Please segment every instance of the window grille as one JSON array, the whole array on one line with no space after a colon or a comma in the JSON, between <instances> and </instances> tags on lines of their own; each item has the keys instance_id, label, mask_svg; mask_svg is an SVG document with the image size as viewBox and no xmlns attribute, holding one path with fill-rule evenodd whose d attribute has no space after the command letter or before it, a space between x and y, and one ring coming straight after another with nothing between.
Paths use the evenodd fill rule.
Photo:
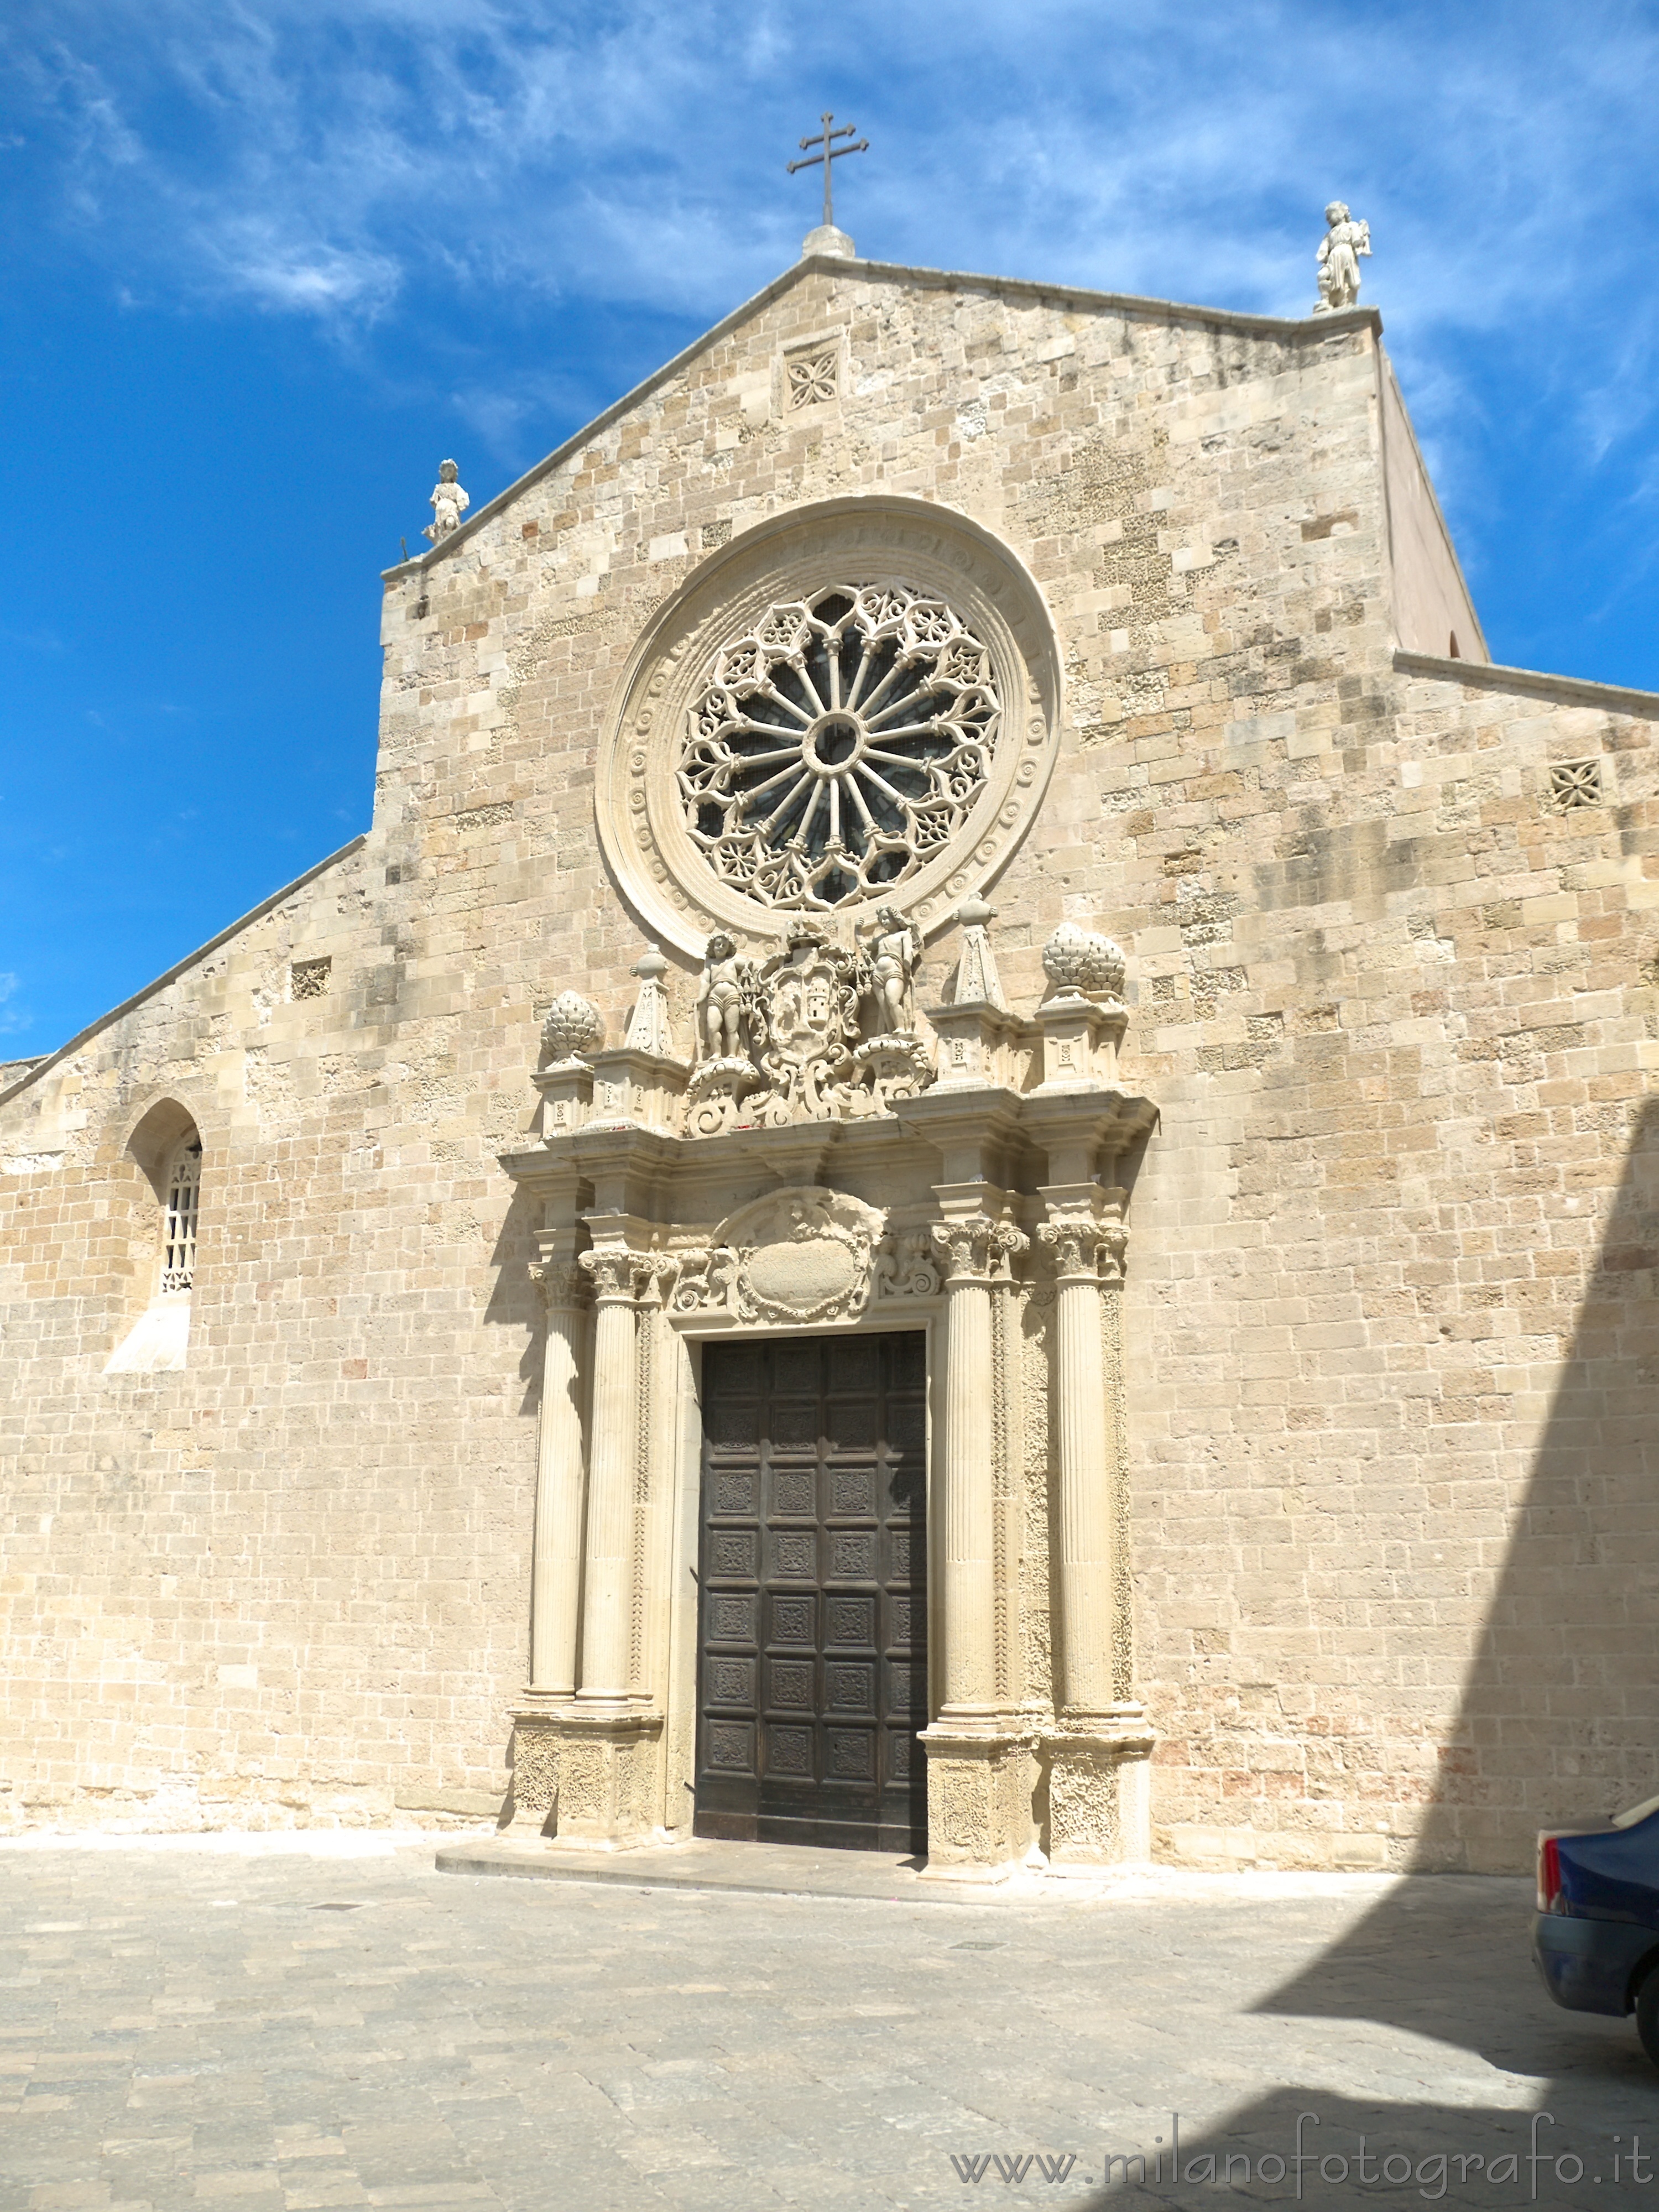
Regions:
<instances>
[{"instance_id":1,"label":"window grille","mask_svg":"<svg viewBox=\"0 0 1659 2212\"><path fill-rule=\"evenodd\" d=\"M1554 764L1550 769L1550 801L1556 810L1563 812L1601 804L1603 797L1601 761L1596 757Z\"/></svg>"},{"instance_id":2,"label":"window grille","mask_svg":"<svg viewBox=\"0 0 1659 2212\"><path fill-rule=\"evenodd\" d=\"M163 1245L162 1291L166 1292L191 1289L196 1252L202 1149L198 1140L182 1146L174 1156L168 1176Z\"/></svg>"},{"instance_id":3,"label":"window grille","mask_svg":"<svg viewBox=\"0 0 1659 2212\"><path fill-rule=\"evenodd\" d=\"M837 349L832 345L793 357L787 362L789 407L792 411L835 398L836 387Z\"/></svg>"}]
</instances>

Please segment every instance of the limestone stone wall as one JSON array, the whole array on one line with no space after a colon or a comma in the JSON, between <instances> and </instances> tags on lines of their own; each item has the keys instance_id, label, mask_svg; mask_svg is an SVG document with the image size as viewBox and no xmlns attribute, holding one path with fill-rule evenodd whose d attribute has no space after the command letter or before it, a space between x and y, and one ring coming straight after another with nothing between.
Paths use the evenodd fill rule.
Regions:
<instances>
[{"instance_id":1,"label":"limestone stone wall","mask_svg":"<svg viewBox=\"0 0 1659 2212\"><path fill-rule=\"evenodd\" d=\"M1047 595L1065 658L1063 747L1043 815L994 893L1003 980L1022 1007L1039 997L1041 944L1063 917L1105 927L1130 948L1136 1003L1124 1073L1164 1109L1137 1174L1124 1326L1142 1687L1162 1737L1153 1797L1160 1848L1176 1854L1369 1864L1425 1850L1454 1863L1519 1863L1536 1821L1652 1778L1655 1706L1637 1616L1655 1562L1638 1407L1650 1242L1639 1144L1653 999L1652 723L1644 707L1394 659L1404 635L1384 475L1384 370L1372 314L1279 325L856 264L812 264L787 277L495 503L433 559L387 577L380 776L367 843L0 1100L5 1547L0 1638L0 1770L17 1817L310 1820L380 1817L398 1801L471 1807L504 1790L508 1710L525 1678L538 1318L524 1273L533 1226L495 1161L530 1130L538 1015L560 989L583 991L620 1032L641 936L594 840L594 758L629 652L655 609L713 552L780 511L855 493L943 501L1000 536ZM106 1376L104 1362L149 1293L155 1218L132 1133L163 1098L194 1115L204 1141L200 1268L183 1372ZM1606 781L1595 804L1557 811L1549 764L1596 757ZM791 404L798 349L835 359L834 397ZM956 956L948 931L931 945L921 1001L939 993ZM667 980L683 1042L696 979L680 958ZM328 959L327 990L296 998L295 965Z\"/></svg>"}]
</instances>

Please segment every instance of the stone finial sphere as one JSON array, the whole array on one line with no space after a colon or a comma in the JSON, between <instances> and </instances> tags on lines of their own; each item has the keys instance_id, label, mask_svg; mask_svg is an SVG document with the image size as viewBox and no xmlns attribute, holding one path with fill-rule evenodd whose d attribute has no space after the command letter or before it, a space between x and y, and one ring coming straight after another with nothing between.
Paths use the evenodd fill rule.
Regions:
<instances>
[{"instance_id":1,"label":"stone finial sphere","mask_svg":"<svg viewBox=\"0 0 1659 2212\"><path fill-rule=\"evenodd\" d=\"M596 1048L604 1039L604 1022L599 1012L589 1001L573 991L565 991L554 1000L544 1020L542 1031L542 1041L550 1060L565 1060Z\"/></svg>"},{"instance_id":2,"label":"stone finial sphere","mask_svg":"<svg viewBox=\"0 0 1659 2212\"><path fill-rule=\"evenodd\" d=\"M1044 947L1042 957L1045 975L1056 995L1120 996L1122 991L1127 969L1126 955L1114 941L1102 933L1085 930L1072 922L1061 922Z\"/></svg>"}]
</instances>

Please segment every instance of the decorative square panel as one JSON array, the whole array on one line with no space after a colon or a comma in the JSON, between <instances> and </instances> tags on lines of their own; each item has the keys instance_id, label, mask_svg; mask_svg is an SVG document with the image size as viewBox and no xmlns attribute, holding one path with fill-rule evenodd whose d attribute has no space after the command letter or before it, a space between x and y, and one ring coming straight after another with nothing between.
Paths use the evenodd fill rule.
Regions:
<instances>
[{"instance_id":1,"label":"decorative square panel","mask_svg":"<svg viewBox=\"0 0 1659 2212\"><path fill-rule=\"evenodd\" d=\"M784 1468L775 1466L770 1470L770 1510L780 1516L813 1517L817 1510L816 1468Z\"/></svg>"},{"instance_id":2,"label":"decorative square panel","mask_svg":"<svg viewBox=\"0 0 1659 2212\"><path fill-rule=\"evenodd\" d=\"M908 1582L914 1579L912 1562L913 1557L913 1539L910 1532L901 1530L889 1530L888 1539L889 1574L891 1580L897 1582ZM919 1550L915 1555L919 1564L921 1554Z\"/></svg>"},{"instance_id":3,"label":"decorative square panel","mask_svg":"<svg viewBox=\"0 0 1659 2212\"><path fill-rule=\"evenodd\" d=\"M757 1572L758 1544L757 1533L750 1530L714 1530L709 1531L707 1558L707 1573L714 1577L753 1579Z\"/></svg>"},{"instance_id":4,"label":"decorative square panel","mask_svg":"<svg viewBox=\"0 0 1659 2212\"><path fill-rule=\"evenodd\" d=\"M925 1668L920 1665L890 1660L886 1665L887 1697L886 1711L892 1715L913 1715L925 1709Z\"/></svg>"},{"instance_id":5,"label":"decorative square panel","mask_svg":"<svg viewBox=\"0 0 1659 2212\"><path fill-rule=\"evenodd\" d=\"M898 1650L919 1650L924 1647L926 1633L926 1607L922 1599L908 1596L892 1596L888 1600L887 1620L887 1643Z\"/></svg>"},{"instance_id":6,"label":"decorative square panel","mask_svg":"<svg viewBox=\"0 0 1659 2212\"><path fill-rule=\"evenodd\" d=\"M888 1730L886 1737L886 1759L888 1778L895 1782L908 1782L915 1770L914 1752L915 1738L908 1730Z\"/></svg>"},{"instance_id":7,"label":"decorative square panel","mask_svg":"<svg viewBox=\"0 0 1659 2212\"><path fill-rule=\"evenodd\" d=\"M760 1408L758 1401L721 1398L705 1401L703 1414L704 1436L708 1444L716 1450L757 1447L759 1441Z\"/></svg>"},{"instance_id":8,"label":"decorative square panel","mask_svg":"<svg viewBox=\"0 0 1659 2212\"><path fill-rule=\"evenodd\" d=\"M722 1515L755 1515L758 1510L758 1470L754 1468L714 1470L712 1475L714 1511Z\"/></svg>"},{"instance_id":9,"label":"decorative square panel","mask_svg":"<svg viewBox=\"0 0 1659 2212\"><path fill-rule=\"evenodd\" d=\"M820 1419L817 1401L797 1404L780 1404L775 1401L769 1413L770 1442L775 1450L815 1450L820 1436Z\"/></svg>"},{"instance_id":10,"label":"decorative square panel","mask_svg":"<svg viewBox=\"0 0 1659 2212\"><path fill-rule=\"evenodd\" d=\"M827 1772L834 1779L850 1781L873 1780L875 1760L875 1731L831 1728L826 1730Z\"/></svg>"},{"instance_id":11,"label":"decorative square panel","mask_svg":"<svg viewBox=\"0 0 1659 2212\"><path fill-rule=\"evenodd\" d=\"M920 1454L925 1450L927 1434L925 1406L920 1402L889 1400L886 1410L886 1440L890 1455Z\"/></svg>"},{"instance_id":12,"label":"decorative square panel","mask_svg":"<svg viewBox=\"0 0 1659 2212\"><path fill-rule=\"evenodd\" d=\"M704 1393L707 1397L761 1396L763 1389L761 1348L732 1342L707 1346L704 1352L702 1375Z\"/></svg>"},{"instance_id":13,"label":"decorative square panel","mask_svg":"<svg viewBox=\"0 0 1659 2212\"><path fill-rule=\"evenodd\" d=\"M868 1338L845 1338L830 1342L828 1390L832 1395L874 1394L879 1387L880 1346L878 1340Z\"/></svg>"},{"instance_id":14,"label":"decorative square panel","mask_svg":"<svg viewBox=\"0 0 1659 2212\"><path fill-rule=\"evenodd\" d=\"M769 1774L806 1780L812 1778L812 1730L807 1727L769 1725L766 1732L766 1762Z\"/></svg>"},{"instance_id":15,"label":"decorative square panel","mask_svg":"<svg viewBox=\"0 0 1659 2212\"><path fill-rule=\"evenodd\" d=\"M767 1707L810 1712L815 1709L815 1666L811 1661L771 1658L767 1664Z\"/></svg>"},{"instance_id":16,"label":"decorative square panel","mask_svg":"<svg viewBox=\"0 0 1659 2212\"><path fill-rule=\"evenodd\" d=\"M907 1391L916 1392L925 1389L927 1375L926 1338L921 1331L908 1331L888 1338L889 1375L888 1386L891 1392Z\"/></svg>"},{"instance_id":17,"label":"decorative square panel","mask_svg":"<svg viewBox=\"0 0 1659 2212\"><path fill-rule=\"evenodd\" d=\"M707 1659L705 1676L705 1702L711 1705L737 1705L752 1709L755 1688L755 1663L752 1660L716 1656Z\"/></svg>"},{"instance_id":18,"label":"decorative square panel","mask_svg":"<svg viewBox=\"0 0 1659 2212\"><path fill-rule=\"evenodd\" d=\"M772 1574L781 1580L811 1581L817 1577L817 1532L772 1529L769 1538Z\"/></svg>"},{"instance_id":19,"label":"decorative square panel","mask_svg":"<svg viewBox=\"0 0 1659 2212\"><path fill-rule=\"evenodd\" d=\"M873 1580L875 1577L876 1539L872 1532L837 1530L830 1532L831 1580Z\"/></svg>"},{"instance_id":20,"label":"decorative square panel","mask_svg":"<svg viewBox=\"0 0 1659 2212\"><path fill-rule=\"evenodd\" d=\"M874 1715L875 1668L872 1662L824 1662L824 1706L827 1712Z\"/></svg>"},{"instance_id":21,"label":"decorative square panel","mask_svg":"<svg viewBox=\"0 0 1659 2212\"><path fill-rule=\"evenodd\" d=\"M832 1468L829 1474L830 1510L833 1516L872 1516L874 1470L868 1467Z\"/></svg>"},{"instance_id":22,"label":"decorative square panel","mask_svg":"<svg viewBox=\"0 0 1659 2212\"><path fill-rule=\"evenodd\" d=\"M825 1422L830 1449L835 1453L873 1452L880 1439L880 1420L874 1403L832 1403L826 1411Z\"/></svg>"},{"instance_id":23,"label":"decorative square panel","mask_svg":"<svg viewBox=\"0 0 1659 2212\"><path fill-rule=\"evenodd\" d=\"M777 1644L811 1646L814 1641L815 1601L812 1598L774 1595L770 1606L771 1632L769 1641Z\"/></svg>"},{"instance_id":24,"label":"decorative square panel","mask_svg":"<svg viewBox=\"0 0 1659 2212\"><path fill-rule=\"evenodd\" d=\"M704 1728L704 1765L724 1772L754 1773L754 1731L752 1724L725 1722L709 1722Z\"/></svg>"},{"instance_id":25,"label":"decorative square panel","mask_svg":"<svg viewBox=\"0 0 1659 2212\"><path fill-rule=\"evenodd\" d=\"M826 1645L867 1646L874 1642L875 1600L868 1596L849 1597L830 1595L826 1599Z\"/></svg>"},{"instance_id":26,"label":"decorative square panel","mask_svg":"<svg viewBox=\"0 0 1659 2212\"><path fill-rule=\"evenodd\" d=\"M898 1518L919 1518L925 1510L925 1480L922 1462L920 1456L890 1465L886 1472L887 1497L891 1513Z\"/></svg>"},{"instance_id":27,"label":"decorative square panel","mask_svg":"<svg viewBox=\"0 0 1659 2212\"><path fill-rule=\"evenodd\" d=\"M714 1642L755 1644L757 1639L757 1600L753 1596L710 1593L706 1599L706 1621L708 1638Z\"/></svg>"},{"instance_id":28,"label":"decorative square panel","mask_svg":"<svg viewBox=\"0 0 1659 2212\"><path fill-rule=\"evenodd\" d=\"M834 399L836 391L837 352L834 345L792 357L786 362L789 411L793 412Z\"/></svg>"},{"instance_id":29,"label":"decorative square panel","mask_svg":"<svg viewBox=\"0 0 1659 2212\"><path fill-rule=\"evenodd\" d=\"M772 1347L772 1389L775 1396L818 1395L821 1381L821 1358L818 1345L811 1340L803 1342L775 1344Z\"/></svg>"},{"instance_id":30,"label":"decorative square panel","mask_svg":"<svg viewBox=\"0 0 1659 2212\"><path fill-rule=\"evenodd\" d=\"M1595 757L1551 765L1550 771L1550 800L1557 811L1566 811L1601 804L1604 796L1601 763Z\"/></svg>"}]
</instances>

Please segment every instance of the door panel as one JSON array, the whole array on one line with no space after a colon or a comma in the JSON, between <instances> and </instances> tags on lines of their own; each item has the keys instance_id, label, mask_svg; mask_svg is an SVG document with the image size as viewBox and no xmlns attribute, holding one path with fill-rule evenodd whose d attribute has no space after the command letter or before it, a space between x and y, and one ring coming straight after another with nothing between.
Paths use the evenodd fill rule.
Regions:
<instances>
[{"instance_id":1,"label":"door panel","mask_svg":"<svg viewBox=\"0 0 1659 2212\"><path fill-rule=\"evenodd\" d=\"M914 1737L927 1723L925 1337L909 1331L875 1336L708 1346L703 1360L703 1450L700 1557L699 1713L696 1833L921 1852L925 1846L925 1772Z\"/></svg>"}]
</instances>

